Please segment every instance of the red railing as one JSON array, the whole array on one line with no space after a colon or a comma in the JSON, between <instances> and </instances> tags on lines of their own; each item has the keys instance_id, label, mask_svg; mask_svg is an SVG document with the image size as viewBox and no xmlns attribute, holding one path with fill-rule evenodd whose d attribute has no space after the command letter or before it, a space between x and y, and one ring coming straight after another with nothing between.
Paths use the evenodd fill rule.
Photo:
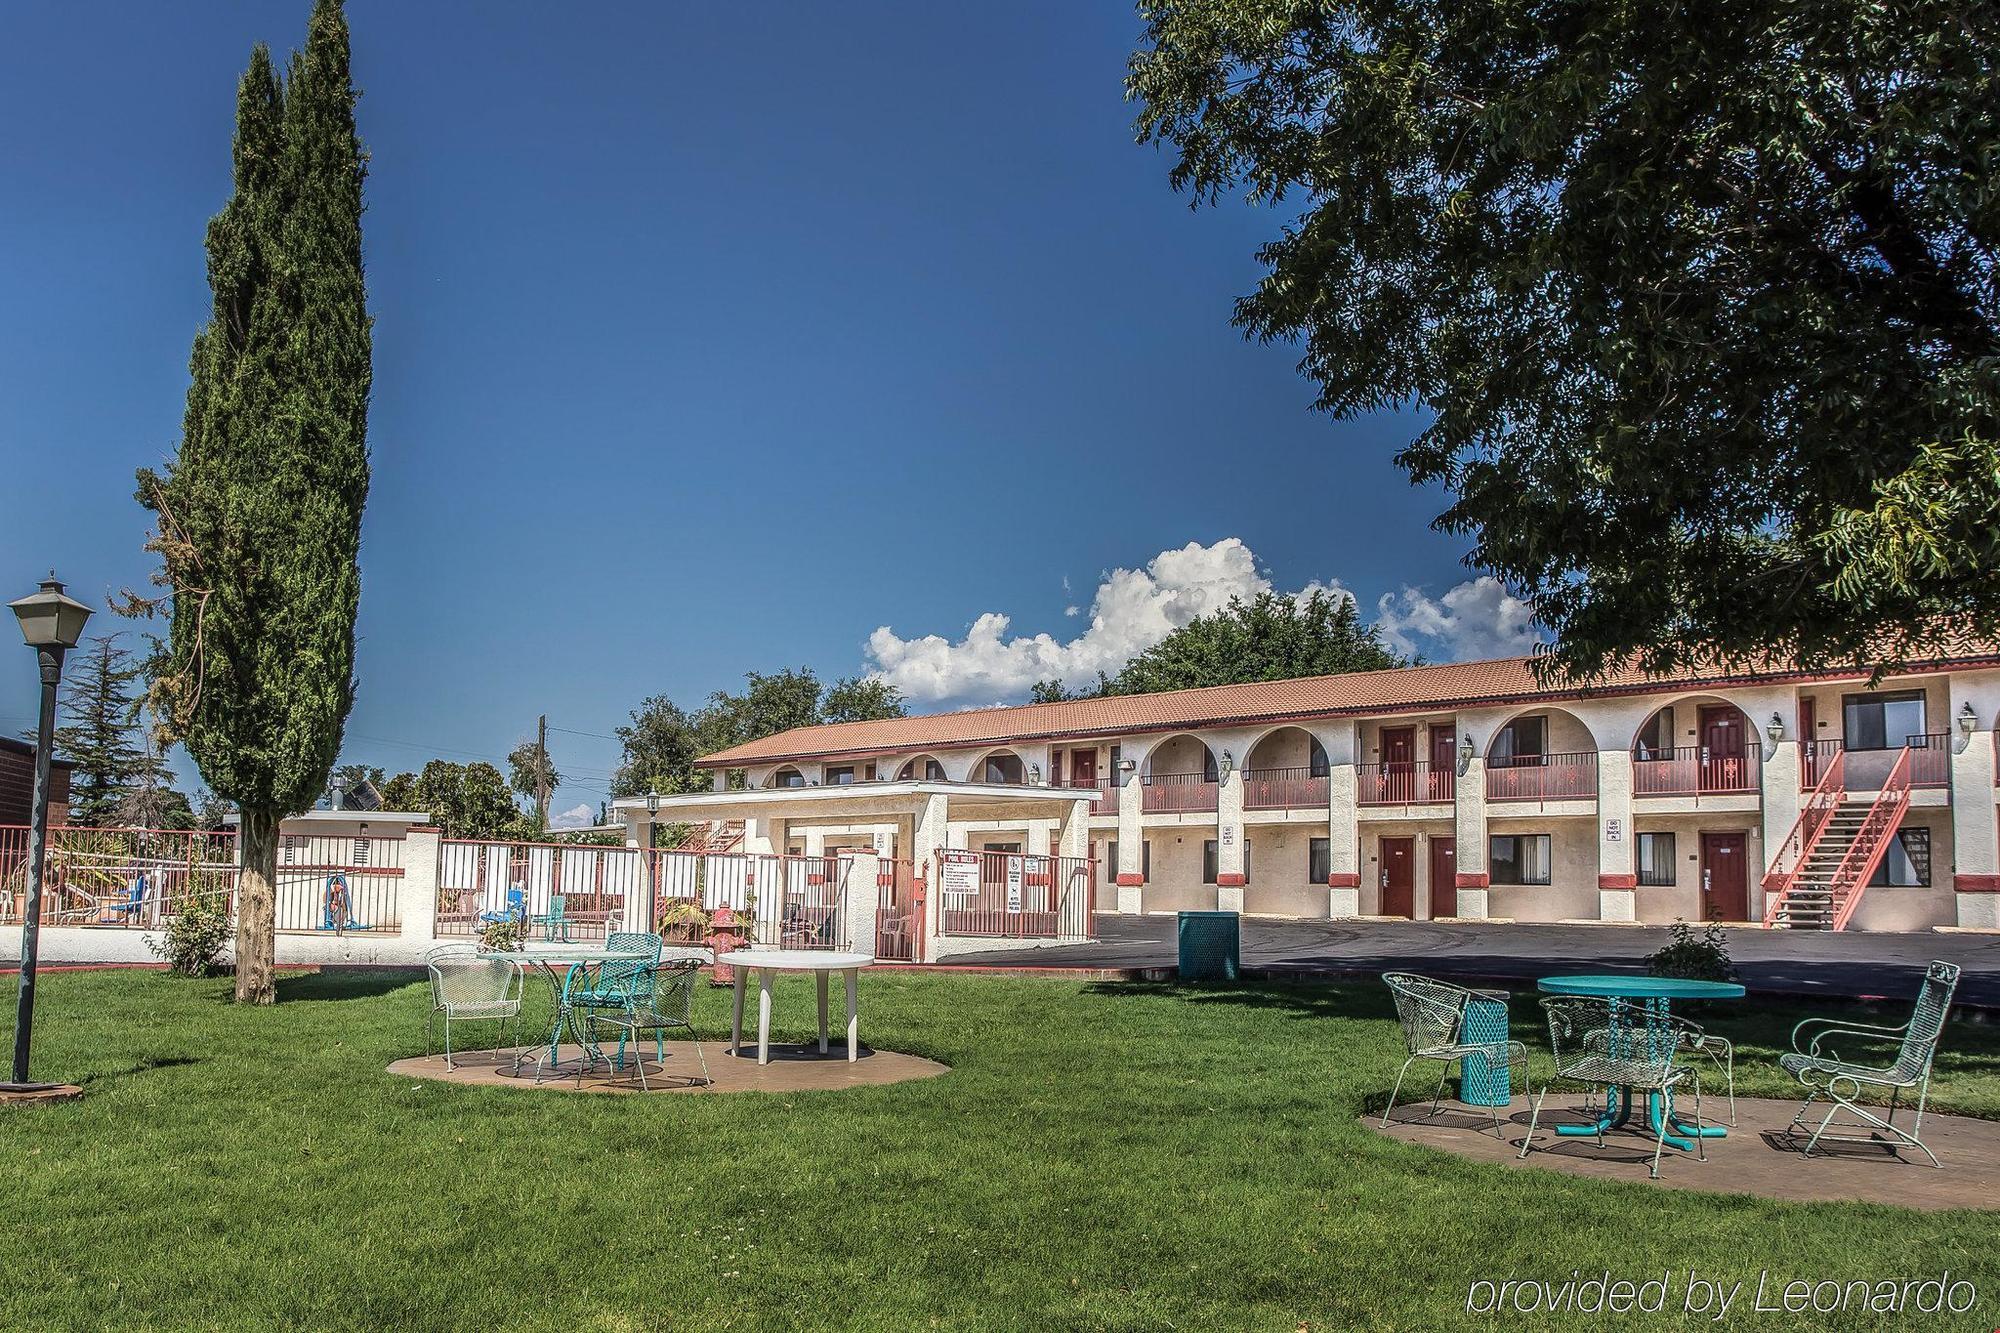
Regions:
<instances>
[{"instance_id":1,"label":"red railing","mask_svg":"<svg viewBox=\"0 0 2000 1333\"><path fill-rule=\"evenodd\" d=\"M1489 760L1486 772L1486 790L1488 800L1523 800L1586 799L1595 797L1597 788L1597 754L1592 751L1536 756L1516 756L1506 760Z\"/></svg>"},{"instance_id":2,"label":"red railing","mask_svg":"<svg viewBox=\"0 0 2000 1333\"><path fill-rule=\"evenodd\" d=\"M691 903L712 914L726 907L753 942L789 948L841 950L849 947L845 903L846 861L841 857L662 851L653 853L657 912L673 901Z\"/></svg>"},{"instance_id":3,"label":"red railing","mask_svg":"<svg viewBox=\"0 0 2000 1333\"><path fill-rule=\"evenodd\" d=\"M1804 741L1800 743L1801 759L1800 790L1814 790L1819 786L1826 769L1843 750L1842 741L1834 739Z\"/></svg>"},{"instance_id":4,"label":"red railing","mask_svg":"<svg viewBox=\"0 0 2000 1333\"><path fill-rule=\"evenodd\" d=\"M1019 938L1088 938L1091 933L1091 907L1096 868L1094 859L1011 852L939 849L935 858L932 897L941 935Z\"/></svg>"},{"instance_id":5,"label":"red railing","mask_svg":"<svg viewBox=\"0 0 2000 1333\"><path fill-rule=\"evenodd\" d=\"M481 919L528 918L529 933L536 938L601 939L624 918L625 902L636 896L641 902L646 891L644 853L636 848L480 840L445 839L441 841L438 870L436 932L442 936L477 934L485 923ZM553 908L557 896L563 899L560 915Z\"/></svg>"},{"instance_id":6,"label":"red railing","mask_svg":"<svg viewBox=\"0 0 2000 1333\"><path fill-rule=\"evenodd\" d=\"M1329 780L1325 774L1315 774L1309 766L1288 768L1246 769L1242 774L1245 809L1325 808L1330 803Z\"/></svg>"},{"instance_id":7,"label":"red railing","mask_svg":"<svg viewBox=\"0 0 2000 1333\"><path fill-rule=\"evenodd\" d=\"M1633 765L1633 790L1635 796L1667 796L1756 793L1759 789L1760 754L1753 746L1736 755L1716 755L1706 745L1635 754Z\"/></svg>"},{"instance_id":8,"label":"red railing","mask_svg":"<svg viewBox=\"0 0 2000 1333\"><path fill-rule=\"evenodd\" d=\"M400 893L404 872L401 862L402 838L314 834L281 836L275 886L275 929L286 932L395 933L400 929Z\"/></svg>"},{"instance_id":9,"label":"red railing","mask_svg":"<svg viewBox=\"0 0 2000 1333\"><path fill-rule=\"evenodd\" d=\"M1109 783L1096 780L1079 781L1072 778L1065 781L1064 786L1075 789L1096 789L1101 793L1091 804L1091 814L1117 814L1119 809L1118 787Z\"/></svg>"},{"instance_id":10,"label":"red railing","mask_svg":"<svg viewBox=\"0 0 2000 1333\"><path fill-rule=\"evenodd\" d=\"M1143 791L1142 809L1146 812L1191 812L1216 811L1218 802L1218 782L1200 773L1145 774L1142 779Z\"/></svg>"},{"instance_id":11,"label":"red railing","mask_svg":"<svg viewBox=\"0 0 2000 1333\"><path fill-rule=\"evenodd\" d=\"M217 898L227 907L237 884L236 833L222 832L56 826L47 831L41 923L48 926L116 926L143 929L159 928L188 898ZM25 918L29 886L29 827L22 825L0 825L0 922L19 925Z\"/></svg>"},{"instance_id":12,"label":"red railing","mask_svg":"<svg viewBox=\"0 0 2000 1333\"><path fill-rule=\"evenodd\" d=\"M1950 783L1951 739L1948 734L1936 733L1911 737L1908 743L1910 760L1908 774L1908 784L1910 788L1927 789L1947 788Z\"/></svg>"},{"instance_id":13,"label":"red railing","mask_svg":"<svg viewBox=\"0 0 2000 1333\"><path fill-rule=\"evenodd\" d=\"M1394 762L1363 766L1358 771L1357 800L1360 805L1398 805L1450 803L1455 799L1456 771L1454 767L1433 765L1424 761L1411 762Z\"/></svg>"},{"instance_id":14,"label":"red railing","mask_svg":"<svg viewBox=\"0 0 2000 1333\"><path fill-rule=\"evenodd\" d=\"M1774 925L1786 895L1796 883L1813 843L1828 820L1845 798L1845 755L1836 750L1820 767L1821 775L1809 798L1805 802L1793 827L1774 854L1771 866L1761 881L1766 897L1764 924L1768 927Z\"/></svg>"},{"instance_id":15,"label":"red railing","mask_svg":"<svg viewBox=\"0 0 2000 1333\"><path fill-rule=\"evenodd\" d=\"M1906 746L1885 780L1860 829L1830 881L1831 894L1835 909L1832 925L1834 931L1843 930L1851 917L1872 875L1880 863L1909 803L1910 775L1913 747Z\"/></svg>"},{"instance_id":16,"label":"red railing","mask_svg":"<svg viewBox=\"0 0 2000 1333\"><path fill-rule=\"evenodd\" d=\"M924 902L918 890L912 862L907 859L881 858L877 864L876 956L884 960L919 961L922 956Z\"/></svg>"}]
</instances>

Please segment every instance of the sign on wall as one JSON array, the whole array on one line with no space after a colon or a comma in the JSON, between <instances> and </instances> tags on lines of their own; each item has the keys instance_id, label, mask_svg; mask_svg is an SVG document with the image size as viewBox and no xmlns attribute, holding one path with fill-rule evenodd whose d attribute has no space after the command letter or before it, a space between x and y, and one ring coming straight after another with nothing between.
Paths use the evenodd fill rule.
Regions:
<instances>
[{"instance_id":1,"label":"sign on wall","mask_svg":"<svg viewBox=\"0 0 2000 1333\"><path fill-rule=\"evenodd\" d=\"M1010 913L1019 913L1022 909L1024 862L1023 858L1011 855L1007 859L1006 882L1006 910Z\"/></svg>"},{"instance_id":2,"label":"sign on wall","mask_svg":"<svg viewBox=\"0 0 2000 1333\"><path fill-rule=\"evenodd\" d=\"M980 855L976 852L959 849L939 849L939 887L947 903L965 904L977 898L980 886Z\"/></svg>"},{"instance_id":3,"label":"sign on wall","mask_svg":"<svg viewBox=\"0 0 2000 1333\"><path fill-rule=\"evenodd\" d=\"M1604 841L1609 842L1618 842L1622 840L1622 821L1617 818L1607 818L1604 822Z\"/></svg>"}]
</instances>

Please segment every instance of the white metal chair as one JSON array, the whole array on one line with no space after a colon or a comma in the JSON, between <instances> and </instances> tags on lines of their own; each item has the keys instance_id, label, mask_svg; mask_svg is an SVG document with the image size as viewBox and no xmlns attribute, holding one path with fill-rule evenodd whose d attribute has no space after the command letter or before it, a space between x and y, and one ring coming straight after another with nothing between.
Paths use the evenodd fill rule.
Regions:
<instances>
[{"instance_id":1,"label":"white metal chair","mask_svg":"<svg viewBox=\"0 0 2000 1333\"><path fill-rule=\"evenodd\" d=\"M1408 1054L1398 1073L1380 1124L1386 1128L1405 1074L1420 1059L1441 1064L1439 1081L1429 1115L1440 1111L1443 1092L1452 1065L1477 1056L1505 1073L1511 1100L1514 1070L1521 1070L1524 1092L1526 1081L1526 1049L1519 1041L1487 1042L1465 1041L1463 1030L1467 1004L1477 999L1505 1001L1505 993L1477 991L1414 974L1391 972L1382 976L1393 997ZM1501 1130L1500 1107L1490 1107L1497 1135Z\"/></svg>"},{"instance_id":2,"label":"white metal chair","mask_svg":"<svg viewBox=\"0 0 2000 1333\"><path fill-rule=\"evenodd\" d=\"M1619 999L1591 996L1553 996L1544 999L1557 1080L1603 1088L1607 1112L1620 1088L1628 1098L1636 1094L1658 1094L1668 1102L1659 1109L1650 1173L1655 1180L1671 1114L1671 1093L1685 1081L1692 1084L1695 1099L1693 1140L1700 1160L1706 1160L1701 1126L1701 1096L1698 1070L1674 1065L1673 1056L1682 1043L1677 1027L1657 1021L1663 1016ZM1549 1088L1547 1084L1534 1100L1529 1127L1518 1156L1527 1158ZM1603 1147L1605 1118L1598 1118L1596 1136Z\"/></svg>"},{"instance_id":3,"label":"white metal chair","mask_svg":"<svg viewBox=\"0 0 2000 1333\"><path fill-rule=\"evenodd\" d=\"M450 1032L453 1021L498 1020L502 1047L506 1046L506 1021L514 1020L517 1045L524 978L520 964L504 959L480 957L477 946L464 943L433 948L426 956L432 1003L426 1019L425 1054L431 1054L431 1030L439 1015L443 1014L444 1052L448 1069L455 1068Z\"/></svg>"},{"instance_id":4,"label":"white metal chair","mask_svg":"<svg viewBox=\"0 0 2000 1333\"><path fill-rule=\"evenodd\" d=\"M1826 1115L1808 1140L1800 1156L1809 1158L1821 1141L1883 1143L1873 1131L1878 1129L1923 1152L1935 1168L1942 1165L1919 1137L1935 1055L1961 970L1955 965L1936 960L1930 964L1908 1023L1894 1027L1846 1022L1828 1018L1808 1018L1796 1026L1792 1034L1793 1052L1780 1056L1780 1066L1797 1077L1810 1093L1791 1123L1794 1130L1802 1129L1806 1113L1819 1099L1831 1102ZM1896 1045L1896 1057L1885 1064L1844 1059L1826 1043L1835 1036L1866 1045ZM1915 1118L1907 1131L1892 1122L1901 1095L1916 1092ZM1886 1116L1877 1115L1856 1100L1868 1089L1889 1091L1890 1102ZM1844 1108L1860 1121L1834 1124L1834 1117ZM1865 1130L1861 1135L1828 1134L1829 1127Z\"/></svg>"}]
</instances>

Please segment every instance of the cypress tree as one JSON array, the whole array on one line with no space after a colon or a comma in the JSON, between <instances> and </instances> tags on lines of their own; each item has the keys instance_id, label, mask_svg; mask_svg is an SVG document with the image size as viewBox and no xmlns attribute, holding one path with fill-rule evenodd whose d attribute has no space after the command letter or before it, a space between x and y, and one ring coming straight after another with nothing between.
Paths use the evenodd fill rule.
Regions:
<instances>
[{"instance_id":1,"label":"cypress tree","mask_svg":"<svg viewBox=\"0 0 2000 1333\"><path fill-rule=\"evenodd\" d=\"M360 234L365 157L355 130L347 28L338 0L317 0L306 40L282 85L263 46L256 48L239 88L231 199L209 225L206 244L213 305L210 320L195 338L181 447L163 475L140 472L138 499L158 517L151 548L159 553L168 629L151 662L155 713L186 747L208 786L240 809L242 870L238 895L236 998L241 1002L271 1002L277 829L281 818L311 807L335 762L353 697L354 625L359 593L359 531L369 477L365 432L371 356Z\"/></svg>"},{"instance_id":2,"label":"cypress tree","mask_svg":"<svg viewBox=\"0 0 2000 1333\"><path fill-rule=\"evenodd\" d=\"M127 788L152 772L149 753L136 738L140 706L135 684L142 672L114 636L92 637L89 650L67 683L61 703L62 723L55 732L56 750L73 765L68 822L74 825L95 827L113 823Z\"/></svg>"}]
</instances>

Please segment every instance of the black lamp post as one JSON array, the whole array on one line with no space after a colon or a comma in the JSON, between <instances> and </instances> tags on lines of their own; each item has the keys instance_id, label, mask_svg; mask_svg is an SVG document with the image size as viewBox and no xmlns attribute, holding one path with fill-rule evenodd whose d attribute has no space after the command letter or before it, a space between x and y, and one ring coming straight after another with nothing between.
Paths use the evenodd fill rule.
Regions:
<instances>
[{"instance_id":1,"label":"black lamp post","mask_svg":"<svg viewBox=\"0 0 2000 1333\"><path fill-rule=\"evenodd\" d=\"M91 612L88 607L64 595L63 585L51 574L38 593L10 602L28 646L37 651L41 686L29 848L29 889L23 929L17 1012L10 1082L0 1086L0 1092L29 1093L45 1091L55 1086L28 1081L39 928L44 880L50 769L58 685L66 651L76 646Z\"/></svg>"},{"instance_id":2,"label":"black lamp post","mask_svg":"<svg viewBox=\"0 0 2000 1333\"><path fill-rule=\"evenodd\" d=\"M646 797L649 818L647 827L648 833L646 850L648 903L648 931L657 930L658 868L656 819L659 808L661 796L655 788L650 787Z\"/></svg>"}]
</instances>

